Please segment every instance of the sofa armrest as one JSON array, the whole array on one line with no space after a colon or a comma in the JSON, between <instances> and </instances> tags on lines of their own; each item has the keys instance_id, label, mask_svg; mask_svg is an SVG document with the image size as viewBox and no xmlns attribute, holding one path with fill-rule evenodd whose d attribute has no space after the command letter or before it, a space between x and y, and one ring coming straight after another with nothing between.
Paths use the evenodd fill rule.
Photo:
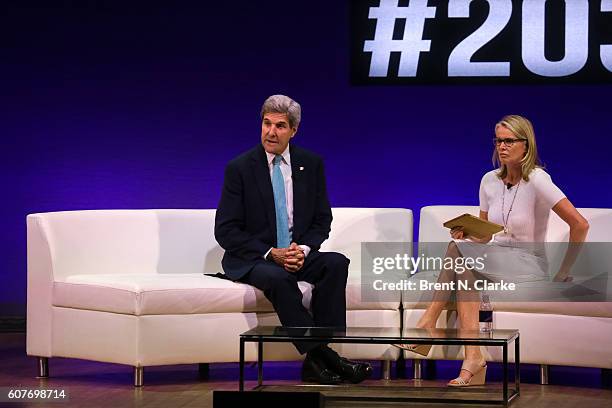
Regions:
<instances>
[{"instance_id":1,"label":"sofa armrest","mask_svg":"<svg viewBox=\"0 0 612 408\"><path fill-rule=\"evenodd\" d=\"M42 216L35 214L27 216L27 334L26 351L28 355L51 357L52 317L53 265L52 261L51 250L44 227L45 222Z\"/></svg>"}]
</instances>

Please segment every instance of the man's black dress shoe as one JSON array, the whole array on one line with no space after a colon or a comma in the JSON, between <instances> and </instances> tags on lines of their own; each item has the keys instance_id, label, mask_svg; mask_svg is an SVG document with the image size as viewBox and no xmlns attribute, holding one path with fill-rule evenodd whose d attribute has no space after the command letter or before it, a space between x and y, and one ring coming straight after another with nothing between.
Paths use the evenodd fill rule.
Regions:
<instances>
[{"instance_id":1,"label":"man's black dress shoe","mask_svg":"<svg viewBox=\"0 0 612 408\"><path fill-rule=\"evenodd\" d=\"M334 385L342 383L342 377L326 367L326 366L322 359L313 357L309 353L303 362L302 371L302 381L307 382L313 382L328 385Z\"/></svg>"},{"instance_id":2,"label":"man's black dress shoe","mask_svg":"<svg viewBox=\"0 0 612 408\"><path fill-rule=\"evenodd\" d=\"M336 352L326 346L324 350L325 359L327 366L337 373L345 380L355 384L363 381L371 376L373 371L371 365L367 363L363 363L355 362L339 356Z\"/></svg>"}]
</instances>

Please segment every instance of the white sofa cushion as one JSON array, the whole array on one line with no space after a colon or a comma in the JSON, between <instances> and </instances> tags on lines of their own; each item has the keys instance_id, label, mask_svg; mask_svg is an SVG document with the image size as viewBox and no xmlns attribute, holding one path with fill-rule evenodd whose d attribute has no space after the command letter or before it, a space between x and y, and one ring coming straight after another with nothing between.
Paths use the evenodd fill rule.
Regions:
<instances>
[{"instance_id":1,"label":"white sofa cushion","mask_svg":"<svg viewBox=\"0 0 612 408\"><path fill-rule=\"evenodd\" d=\"M221 271L221 259L223 252L213 238L215 210L102 210L50 213L30 216L33 225L36 220L45 234L51 255L53 282L52 304L56 306L136 315L247 312L266 312L274 310L261 291L248 286L203 275ZM400 294L390 302L362 302L360 286L361 243L371 241L412 241L412 213L408 209L334 208L331 237L323 244L322 251L334 251L342 253L351 259L347 289L347 310L386 310L399 308ZM301 283L305 306L310 304L310 284Z\"/></svg>"},{"instance_id":2,"label":"white sofa cushion","mask_svg":"<svg viewBox=\"0 0 612 408\"><path fill-rule=\"evenodd\" d=\"M56 306L134 315L184 314L247 312L270 312L274 309L261 291L251 286L201 274L95 274L70 275L64 282L55 282L53 289L53 305ZM361 303L359 283L351 282L347 285L347 310L397 310L397 302ZM311 299L312 285L306 282L298 282L303 295L303 303L308 309Z\"/></svg>"},{"instance_id":3,"label":"white sofa cushion","mask_svg":"<svg viewBox=\"0 0 612 408\"><path fill-rule=\"evenodd\" d=\"M113 273L127 274L215 273L221 271L220 260L224 252L216 242L213 235L215 210L91 210L48 213L30 215L31 218L40 218L40 226L43 230L52 256L54 281L63 281L71 275L88 274L92 275Z\"/></svg>"},{"instance_id":4,"label":"white sofa cushion","mask_svg":"<svg viewBox=\"0 0 612 408\"><path fill-rule=\"evenodd\" d=\"M612 302L494 302L493 307L496 312L511 312L526 313L553 314L573 316L602 317L612 317ZM404 302L403 305L406 310L411 310L426 309L429 304L428 302ZM456 310L456 304L449 302L444 309L451 310Z\"/></svg>"},{"instance_id":5,"label":"white sofa cushion","mask_svg":"<svg viewBox=\"0 0 612 408\"><path fill-rule=\"evenodd\" d=\"M179 314L223 313L238 312L273 311L272 306L262 292L249 285L200 274L94 274L70 275L65 282L54 282L53 305L58 306L135 315ZM307 306L310 302L311 284L300 282L299 286L304 295L304 302Z\"/></svg>"},{"instance_id":6,"label":"white sofa cushion","mask_svg":"<svg viewBox=\"0 0 612 408\"><path fill-rule=\"evenodd\" d=\"M33 225L41 228L51 253L54 281L65 281L69 276L84 274L153 274L214 273L221 272L221 261L223 250L214 239L215 210L91 210L33 214L28 217ZM393 208L332 208L333 218L330 236L323 244L321 250L340 252L351 260L351 273L360 274L361 242L412 242L412 210Z\"/></svg>"}]
</instances>

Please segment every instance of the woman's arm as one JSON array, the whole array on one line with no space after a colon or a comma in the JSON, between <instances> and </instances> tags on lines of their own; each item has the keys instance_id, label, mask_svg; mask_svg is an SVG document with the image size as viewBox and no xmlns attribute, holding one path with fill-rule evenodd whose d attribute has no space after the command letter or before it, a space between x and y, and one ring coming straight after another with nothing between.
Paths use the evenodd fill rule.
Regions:
<instances>
[{"instance_id":1,"label":"woman's arm","mask_svg":"<svg viewBox=\"0 0 612 408\"><path fill-rule=\"evenodd\" d=\"M582 245L586 238L589 228L589 223L576 209L573 205L567 198L562 198L552 209L560 218L568 224L570 229L569 238L569 245L559 270L553 280L556 281L567 281L572 267L581 249Z\"/></svg>"}]
</instances>

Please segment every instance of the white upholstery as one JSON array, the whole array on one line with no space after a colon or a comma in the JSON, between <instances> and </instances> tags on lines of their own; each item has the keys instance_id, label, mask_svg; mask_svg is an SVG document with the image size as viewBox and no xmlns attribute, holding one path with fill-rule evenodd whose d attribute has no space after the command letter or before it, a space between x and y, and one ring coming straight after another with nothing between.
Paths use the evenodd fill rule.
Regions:
<instances>
[{"instance_id":1,"label":"white upholstery","mask_svg":"<svg viewBox=\"0 0 612 408\"><path fill-rule=\"evenodd\" d=\"M220 272L220 262L223 252L213 239L214 210L106 210L35 214L28 216L28 285L27 354L44 357L70 357L140 366L205 362L229 362L238 360L238 334L260 324L278 324L278 318L261 292L249 286L205 275ZM612 303L515 302L495 305L495 327L520 329L522 342L522 362L612 368L612 353L606 343L612 336ZM362 302L360 286L361 242L412 242L412 212L404 209L363 209L335 208L330 239L325 242L322 250L341 252L351 259L347 289L347 324L353 326L400 327L399 298L384 302ZM419 242L445 242L449 240L448 230L441 227L442 222L465 212L478 214L478 207L436 206L421 209ZM590 221L589 242L612 242L612 209L578 209ZM349 359L396 359L399 353L395 348L384 345L334 345ZM285 360L301 358L289 343L265 346L266 360ZM568 228L555 214L551 214L547 240L567 241ZM414 327L425 305L404 303L403 326ZM462 358L462 349L455 347L435 347L428 358ZM439 322L440 327L456 325L456 312L445 312ZM311 284L301 283L305 307L310 304ZM248 361L256 358L255 345L247 344L246 354ZM489 347L486 352L489 359L500 360L499 350Z\"/></svg>"},{"instance_id":2,"label":"white upholstery","mask_svg":"<svg viewBox=\"0 0 612 408\"><path fill-rule=\"evenodd\" d=\"M272 306L260 291L248 285L201 274L174 274L170 275L152 274L117 275L107 274L105 275L75 275L67 278L67 282L55 282L53 292L54 306L139 315L221 313L267 311L273 311ZM307 308L310 303L311 285L300 281L299 285L304 295L304 302Z\"/></svg>"},{"instance_id":3,"label":"white upholstery","mask_svg":"<svg viewBox=\"0 0 612 408\"><path fill-rule=\"evenodd\" d=\"M612 368L612 357L609 345L609 340L612 335L612 322L610 318L573 316L554 314L501 312L495 311L494 328L499 329L510 328L519 330L521 347L521 362L535 364L579 366L584 367ZM427 357L427 359L464 359L464 348L460 346L445 346L435 345ZM457 327L457 313L443 311L437 323L438 328ZM404 311L404 328L414 327L423 313L422 308ZM487 361L502 361L501 347L481 347ZM405 352L405 357L420 359L425 358L417 354ZM514 362L514 344L509 349L509 360Z\"/></svg>"},{"instance_id":4,"label":"white upholstery","mask_svg":"<svg viewBox=\"0 0 612 408\"><path fill-rule=\"evenodd\" d=\"M220 262L223 252L212 236L214 225L214 210L96 210L34 214L28 217L40 220L39 226L46 235L53 256L54 277L56 281L64 281L68 276L86 274L164 274L215 273L220 271Z\"/></svg>"},{"instance_id":5,"label":"white upholstery","mask_svg":"<svg viewBox=\"0 0 612 408\"><path fill-rule=\"evenodd\" d=\"M180 315L157 315L139 316L117 314L69 308L53 308L54 325L63 329L53 332L53 354L49 356L78 358L137 366L145 366L194 363L199 362L238 362L239 334L257 325L280 325L276 313L215 313ZM373 311L347 311L347 322L348 326L397 327L399 332L400 317L397 311ZM396 348L377 345L336 344L332 346L344 355L367 360L396 360L399 354ZM264 353L266 360L286 361L302 358L290 343L265 344ZM255 361L257 357L256 345L248 342L244 348L247 361Z\"/></svg>"},{"instance_id":6,"label":"white upholstery","mask_svg":"<svg viewBox=\"0 0 612 408\"><path fill-rule=\"evenodd\" d=\"M521 361L529 363L612 368L612 349L608 344L612 336L612 302L506 302L494 304L494 327L519 329L521 336ZM420 215L419 242L448 242L450 238L448 230L442 226L443 222L464 213L478 214L479 210L477 206L432 206L422 208ZM586 242L612 242L612 209L579 208L579 212L589 221L590 227ZM547 242L561 242L568 240L569 227L554 212L550 215ZM427 304L404 303L403 327L407 329L415 326ZM462 347L439 347L435 346L428 358L439 359L462 359ZM444 312L438 321L438 327L456 327L456 312ZM487 347L488 358L499 361L502 355L499 348ZM406 358L419 358L414 353L405 352Z\"/></svg>"},{"instance_id":7,"label":"white upholstery","mask_svg":"<svg viewBox=\"0 0 612 408\"><path fill-rule=\"evenodd\" d=\"M272 305L260 291L251 286L201 274L174 274L170 275L152 274L101 274L99 275L76 275L68 277L65 282L55 282L53 289L53 305L57 306L138 315L249 312L262 312L273 311ZM347 310L368 310L372 308L394 310L398 310L398 302L379 302L375 304L361 302L361 286L352 280L346 285ZM306 282L298 282L303 295L303 304L308 308L310 304L312 285Z\"/></svg>"},{"instance_id":8,"label":"white upholstery","mask_svg":"<svg viewBox=\"0 0 612 408\"><path fill-rule=\"evenodd\" d=\"M103 210L33 214L28 216L28 293L27 354L44 357L63 356L126 364L135 366L207 362L238 361L238 335L260 323L279 324L272 307L261 291L247 285L205 275L221 272L220 262L223 252L213 238L214 210ZM324 244L321 251L338 251L351 259L347 289L347 324L355 326L400 327L399 297L387 302L361 302L360 257L361 242L412 241L412 212L405 209L371 209L335 208L331 237ZM350 358L395 359L400 354L393 347L382 345L337 346ZM267 352L271 359L294 359L299 357L291 344L269 346ZM309 307L312 285L301 282L305 306ZM247 349L247 358L254 358L253 347Z\"/></svg>"}]
</instances>

